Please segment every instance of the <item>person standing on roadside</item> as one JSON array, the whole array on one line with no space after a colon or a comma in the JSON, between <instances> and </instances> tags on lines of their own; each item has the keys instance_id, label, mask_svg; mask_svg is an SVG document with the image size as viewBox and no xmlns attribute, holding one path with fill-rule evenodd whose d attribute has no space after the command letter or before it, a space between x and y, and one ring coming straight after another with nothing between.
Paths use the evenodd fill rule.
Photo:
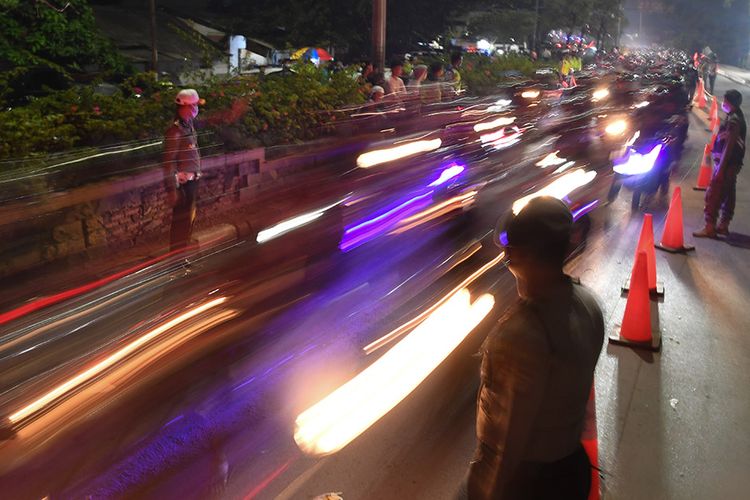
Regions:
<instances>
[{"instance_id":1,"label":"person standing on roadside","mask_svg":"<svg viewBox=\"0 0 750 500\"><path fill-rule=\"evenodd\" d=\"M698 71L693 65L687 64L684 68L685 87L688 95L688 105L692 106L692 103L694 98L698 80Z\"/></svg>"},{"instance_id":2,"label":"person standing on roadside","mask_svg":"<svg viewBox=\"0 0 750 500\"><path fill-rule=\"evenodd\" d=\"M463 55L459 52L451 54L450 65L445 69L444 80L447 85L445 94L461 95L462 91L462 76L460 71L463 61Z\"/></svg>"},{"instance_id":3,"label":"person standing on roadside","mask_svg":"<svg viewBox=\"0 0 750 500\"><path fill-rule=\"evenodd\" d=\"M185 249L189 245L196 216L197 208L198 181L201 175L201 161L195 124L200 98L195 89L183 89L176 95L175 102L177 106L175 119L165 134L162 164L167 201L173 210L170 233L170 251Z\"/></svg>"},{"instance_id":4,"label":"person standing on roadside","mask_svg":"<svg viewBox=\"0 0 750 500\"><path fill-rule=\"evenodd\" d=\"M734 214L736 198L736 186L737 176L742 167L746 146L746 136L747 128L745 118L741 109L742 95L739 91L732 89L725 93L722 109L726 114L726 118L722 121L715 141L713 145L712 156L714 167L712 177L705 196L705 224L702 229L693 233L694 237L704 237L713 238L719 235L727 235L729 231L729 226ZM716 223L720 211L722 216L717 227Z\"/></svg>"},{"instance_id":5,"label":"person standing on roadside","mask_svg":"<svg viewBox=\"0 0 750 500\"><path fill-rule=\"evenodd\" d=\"M402 78L403 70L403 61L399 60L394 60L391 64L391 75L388 80L387 85L388 95L392 95L399 101L405 97L406 91L405 83Z\"/></svg>"},{"instance_id":6,"label":"person standing on roadside","mask_svg":"<svg viewBox=\"0 0 750 500\"><path fill-rule=\"evenodd\" d=\"M707 83L709 92L713 95L718 69L718 57L716 54L712 54L708 62L707 67Z\"/></svg>"},{"instance_id":7,"label":"person standing on roadside","mask_svg":"<svg viewBox=\"0 0 750 500\"><path fill-rule=\"evenodd\" d=\"M540 197L531 200L517 215L512 215L496 229L496 240L504 249L510 271L514 274L520 299L490 333L482 346L481 383L478 395L476 428L478 443L463 492L458 495L473 500L516 500L533 499L586 500L591 486L591 464L581 444L582 433L595 369L604 339L604 324L602 311L591 293L563 273L563 264L569 251L573 220L570 210L562 201L552 197Z\"/></svg>"},{"instance_id":8,"label":"person standing on roadside","mask_svg":"<svg viewBox=\"0 0 750 500\"><path fill-rule=\"evenodd\" d=\"M408 99L408 104L411 110L412 111L418 113L421 109L421 91L423 82L426 80L428 73L428 69L426 65L418 65L413 68L412 77L407 85Z\"/></svg>"},{"instance_id":9,"label":"person standing on roadside","mask_svg":"<svg viewBox=\"0 0 750 500\"><path fill-rule=\"evenodd\" d=\"M442 98L442 89L441 89L444 72L443 64L438 61L431 63L427 76L427 82L420 85L420 95L422 104L436 104L441 102Z\"/></svg>"}]
</instances>

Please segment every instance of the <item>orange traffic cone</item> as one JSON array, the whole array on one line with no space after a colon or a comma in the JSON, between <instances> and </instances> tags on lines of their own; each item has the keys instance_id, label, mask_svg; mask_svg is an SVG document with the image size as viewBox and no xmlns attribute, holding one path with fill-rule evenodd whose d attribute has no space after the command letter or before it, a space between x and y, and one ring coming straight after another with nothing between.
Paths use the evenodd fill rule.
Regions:
<instances>
[{"instance_id":1,"label":"orange traffic cone","mask_svg":"<svg viewBox=\"0 0 750 500\"><path fill-rule=\"evenodd\" d=\"M609 337L609 341L612 343L644 348L657 351L661 348L661 336L659 330L653 330L651 324L651 302L649 297L648 282L647 256L645 251L638 251L631 279L631 289L628 296L622 323Z\"/></svg>"},{"instance_id":2,"label":"orange traffic cone","mask_svg":"<svg viewBox=\"0 0 750 500\"><path fill-rule=\"evenodd\" d=\"M702 78L699 78L694 99L694 105L701 109L706 106L705 91L704 84Z\"/></svg>"},{"instance_id":3,"label":"orange traffic cone","mask_svg":"<svg viewBox=\"0 0 750 500\"><path fill-rule=\"evenodd\" d=\"M660 243L656 245L656 248L673 253L684 253L688 251L694 250L694 246L685 245L684 240L683 213L681 195L681 189L678 185L674 191L673 196L667 216L662 238Z\"/></svg>"},{"instance_id":4,"label":"orange traffic cone","mask_svg":"<svg viewBox=\"0 0 750 500\"><path fill-rule=\"evenodd\" d=\"M714 145L716 141L718 134L719 133L715 131L712 136L709 143L707 145L708 151L710 154L713 150Z\"/></svg>"},{"instance_id":5,"label":"orange traffic cone","mask_svg":"<svg viewBox=\"0 0 750 500\"><path fill-rule=\"evenodd\" d=\"M586 409L583 432L582 431L581 443L588 457L591 464L591 473L592 475L591 486L588 500L600 500L601 496L600 491L600 483L598 457L598 438L596 413L595 387L592 383L589 400Z\"/></svg>"},{"instance_id":6,"label":"orange traffic cone","mask_svg":"<svg viewBox=\"0 0 750 500\"><path fill-rule=\"evenodd\" d=\"M710 164L710 160L712 152L712 145L707 144L704 149L703 159L699 171L697 182L693 189L695 190L704 191L708 188L711 180L713 170Z\"/></svg>"},{"instance_id":7,"label":"orange traffic cone","mask_svg":"<svg viewBox=\"0 0 750 500\"><path fill-rule=\"evenodd\" d=\"M713 131L718 130L720 123L718 112L718 106L717 102L718 100L717 96L713 96L710 110L709 115L709 130Z\"/></svg>"},{"instance_id":8,"label":"orange traffic cone","mask_svg":"<svg viewBox=\"0 0 750 500\"><path fill-rule=\"evenodd\" d=\"M639 252L645 252L647 257L648 284L649 292L654 295L661 297L664 296L664 287L661 282L657 282L656 275L656 263L654 247L653 218L652 214L645 214L641 232L635 254L636 258ZM628 293L633 279L631 275L631 279L627 281L622 288L623 292Z\"/></svg>"}]
</instances>

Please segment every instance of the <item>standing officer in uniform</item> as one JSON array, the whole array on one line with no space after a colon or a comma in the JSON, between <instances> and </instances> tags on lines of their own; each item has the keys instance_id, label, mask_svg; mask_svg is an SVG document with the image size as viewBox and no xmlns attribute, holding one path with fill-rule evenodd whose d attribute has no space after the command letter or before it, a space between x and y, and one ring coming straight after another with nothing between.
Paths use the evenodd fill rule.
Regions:
<instances>
[{"instance_id":1,"label":"standing officer in uniform","mask_svg":"<svg viewBox=\"0 0 750 500\"><path fill-rule=\"evenodd\" d=\"M194 121L197 115L200 98L195 89L183 89L177 95L175 101L177 107L175 120L165 133L163 160L164 182L168 203L173 209L170 236L170 250L183 249L189 245L196 215L198 186L198 181L201 175L201 161Z\"/></svg>"},{"instance_id":2,"label":"standing officer in uniform","mask_svg":"<svg viewBox=\"0 0 750 500\"><path fill-rule=\"evenodd\" d=\"M714 168L712 178L706 193L705 202L705 224L704 228L692 234L696 237L705 237L714 238L718 234L726 236L729 232L729 224L734 214L736 195L736 187L737 175L741 169L745 153L746 129L746 122L741 108L742 94L738 91L733 89L725 93L722 109L727 115L721 125L714 144L712 153L714 164ZM721 217L718 227L715 222L721 209Z\"/></svg>"},{"instance_id":3,"label":"standing officer in uniform","mask_svg":"<svg viewBox=\"0 0 750 500\"><path fill-rule=\"evenodd\" d=\"M469 500L515 500L534 499L587 500L591 483L591 464L580 442L594 373L604 338L603 313L591 293L563 273L563 263L569 251L573 217L564 202L552 197L540 197L531 200L520 212L498 228L496 240L504 245L509 268L515 277L520 300L506 315L488 336L482 348L481 383L477 400L477 450L470 467L466 486Z\"/></svg>"}]
</instances>

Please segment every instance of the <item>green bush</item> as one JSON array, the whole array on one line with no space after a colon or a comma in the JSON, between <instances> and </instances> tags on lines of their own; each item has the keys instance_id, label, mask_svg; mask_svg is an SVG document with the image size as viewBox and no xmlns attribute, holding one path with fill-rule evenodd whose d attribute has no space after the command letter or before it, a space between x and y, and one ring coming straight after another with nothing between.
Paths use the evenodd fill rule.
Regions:
<instances>
[{"instance_id":1,"label":"green bush","mask_svg":"<svg viewBox=\"0 0 750 500\"><path fill-rule=\"evenodd\" d=\"M90 86L55 92L42 98L32 99L28 105L0 112L0 159L42 156L74 148L104 146L116 143L160 137L174 117L174 96L177 90L158 81L153 74L134 75L126 80L112 96L99 94ZM209 130L221 138L234 138L226 148L287 143L311 139L324 134L335 117L335 109L363 101L353 74L344 70L330 76L311 65L299 65L294 74L284 76L252 77L243 76L230 79L210 79L196 89L206 101L199 117L207 121Z\"/></svg>"},{"instance_id":2,"label":"green bush","mask_svg":"<svg viewBox=\"0 0 750 500\"><path fill-rule=\"evenodd\" d=\"M502 56L488 57L480 55L466 55L461 73L462 80L467 87L469 94L482 95L490 94L496 91L498 85L509 79L509 73L517 73L525 77L531 77L540 65L521 55L509 54Z\"/></svg>"},{"instance_id":3,"label":"green bush","mask_svg":"<svg viewBox=\"0 0 750 500\"><path fill-rule=\"evenodd\" d=\"M113 96L97 93L94 86L82 86L31 99L27 105L0 111L0 160L24 157L39 158L54 153L79 148L94 148L125 142L161 137L174 115L173 99L177 89L158 80L152 72L132 76L119 85ZM277 145L309 140L326 134L338 117L336 110L349 105L361 103L364 99L352 70L328 73L310 64L298 64L291 74L226 78L211 78L196 88L207 103L202 108L200 117L206 121L214 142L218 141L227 149ZM467 55L461 73L470 94L485 94L493 92L499 83L507 79L506 71L515 71L527 76L532 75L537 65L524 57L512 55L492 58L476 55Z\"/></svg>"}]
</instances>

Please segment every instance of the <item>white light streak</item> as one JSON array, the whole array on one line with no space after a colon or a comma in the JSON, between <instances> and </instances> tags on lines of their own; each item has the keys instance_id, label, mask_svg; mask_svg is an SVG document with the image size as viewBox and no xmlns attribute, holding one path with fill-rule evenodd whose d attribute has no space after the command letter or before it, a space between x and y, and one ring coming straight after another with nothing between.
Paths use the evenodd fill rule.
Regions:
<instances>
[{"instance_id":1,"label":"white light streak","mask_svg":"<svg viewBox=\"0 0 750 500\"><path fill-rule=\"evenodd\" d=\"M597 175L595 171L586 171L582 169L576 169L564 175L538 191L519 199L513 204L512 208L513 214L518 214L532 199L543 196L552 196L561 200L576 189L581 187L591 182Z\"/></svg>"},{"instance_id":2,"label":"white light streak","mask_svg":"<svg viewBox=\"0 0 750 500\"><path fill-rule=\"evenodd\" d=\"M479 123L474 126L474 132L480 132L488 130L492 130L509 125L515 122L516 118L514 117L502 117L495 120L488 122Z\"/></svg>"},{"instance_id":3,"label":"white light streak","mask_svg":"<svg viewBox=\"0 0 750 500\"><path fill-rule=\"evenodd\" d=\"M267 242L291 231L307 224L319 218L328 210L340 204L349 197L317 210L294 217L259 232L256 238L256 242L260 244Z\"/></svg>"},{"instance_id":4,"label":"white light streak","mask_svg":"<svg viewBox=\"0 0 750 500\"><path fill-rule=\"evenodd\" d=\"M485 294L471 304L469 290L462 289L436 310L424 322L375 362L351 380L299 415L296 420L294 438L298 445L304 452L315 455L325 455L338 451L364 432L412 392L438 366L447 358L450 354L492 310L495 301L491 295Z\"/></svg>"},{"instance_id":5,"label":"white light streak","mask_svg":"<svg viewBox=\"0 0 750 500\"><path fill-rule=\"evenodd\" d=\"M441 139L435 139L431 140L427 140L411 142L385 149L371 151L360 155L357 161L357 166L361 168L367 168L415 155L420 153L432 151L438 149L442 144Z\"/></svg>"}]
</instances>

